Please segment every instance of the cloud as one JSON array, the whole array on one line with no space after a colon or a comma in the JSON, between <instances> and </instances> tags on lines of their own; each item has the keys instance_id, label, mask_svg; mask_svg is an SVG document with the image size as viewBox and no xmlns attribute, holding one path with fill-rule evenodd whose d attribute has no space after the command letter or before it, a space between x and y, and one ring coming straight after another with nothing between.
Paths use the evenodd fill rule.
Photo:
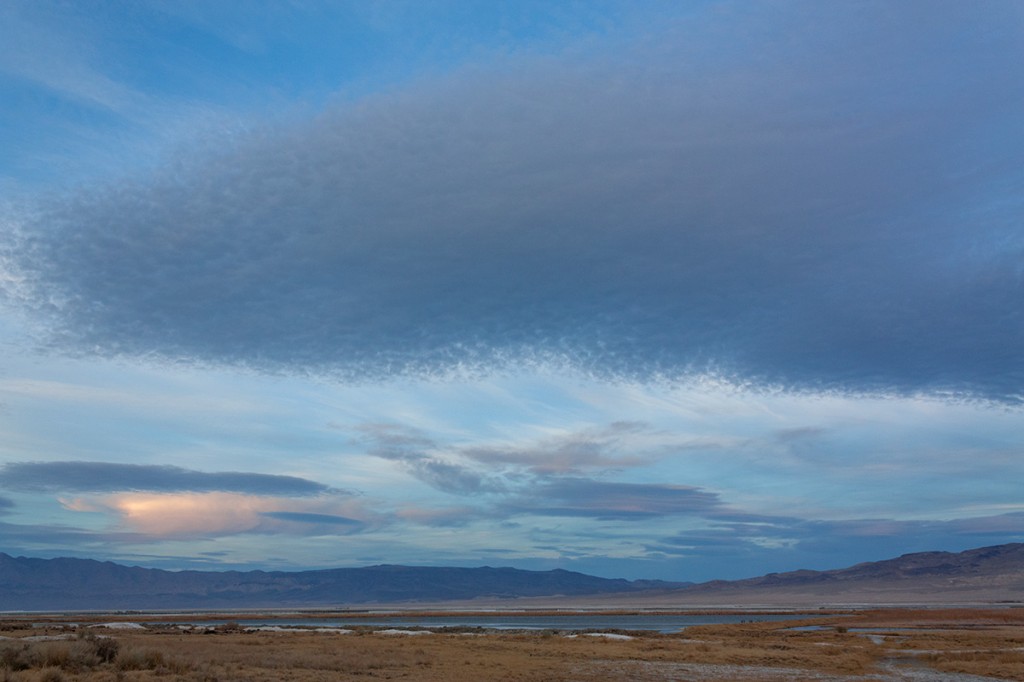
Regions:
<instances>
[{"instance_id":1,"label":"cloud","mask_svg":"<svg viewBox=\"0 0 1024 682\"><path fill-rule=\"evenodd\" d=\"M563 478L537 487L524 496L505 505L504 509L509 513L592 518L602 520L638 520L675 515L703 516L719 508L721 503L717 494L696 487L664 484L639 484L596 481L582 478Z\"/></svg>"},{"instance_id":2,"label":"cloud","mask_svg":"<svg viewBox=\"0 0 1024 682\"><path fill-rule=\"evenodd\" d=\"M64 506L71 511L106 511L116 514L122 526L150 539L160 538L191 539L247 534L344 535L362 530L370 524L379 525L382 517L367 512L355 500L319 499L306 501L291 499L222 492L197 493L122 493L95 499L65 501Z\"/></svg>"},{"instance_id":3,"label":"cloud","mask_svg":"<svg viewBox=\"0 0 1024 682\"><path fill-rule=\"evenodd\" d=\"M437 452L439 445L419 430L399 425L387 424L363 424L357 429L364 434L361 443L368 447L369 454L400 463L406 471L416 478L443 492L454 494L469 495L503 491L505 486L498 480L487 476L459 463L444 458Z\"/></svg>"},{"instance_id":4,"label":"cloud","mask_svg":"<svg viewBox=\"0 0 1024 682\"><path fill-rule=\"evenodd\" d=\"M60 524L19 524L0 522L0 539L7 552L12 552L14 547L24 547L26 551L33 552L42 549L49 553L56 547L66 551L73 548L88 551L107 543L118 543L129 544L149 541L146 537L138 533L118 531L97 531Z\"/></svg>"},{"instance_id":5,"label":"cloud","mask_svg":"<svg viewBox=\"0 0 1024 682\"><path fill-rule=\"evenodd\" d=\"M5 26L0 44L0 73L26 81L72 101L108 110L121 111L140 96L124 85L109 78L96 65L99 55L81 36L92 32L93 27L76 12L55 12L61 15L56 22L52 16L54 8L40 8L38 3L5 3L0 9L0 18Z\"/></svg>"},{"instance_id":6,"label":"cloud","mask_svg":"<svg viewBox=\"0 0 1024 682\"><path fill-rule=\"evenodd\" d=\"M1024 512L1012 512L1006 514L937 520L875 518L842 520L813 520L790 517L749 516L745 521L742 515L721 515L720 520L734 518L738 520L697 530L687 531L665 539L651 548L670 554L710 553L763 555L775 552L813 557L820 562L823 558L849 556L851 561L873 554L879 558L912 551L926 551L953 545L964 548L1024 538Z\"/></svg>"},{"instance_id":7,"label":"cloud","mask_svg":"<svg viewBox=\"0 0 1024 682\"><path fill-rule=\"evenodd\" d=\"M665 448L661 439L647 440L651 435L660 435L640 422L614 422L606 427L595 427L519 446L445 446L416 429L396 424L365 424L357 427L370 454L400 463L414 477L439 490L461 496L488 495L478 507L434 510L411 508L397 511L398 518L428 525L457 525L483 519L495 521L521 515L562 516L601 519L639 519L680 514L703 515L725 511L717 494L691 486L619 483L569 475L585 470L606 471L651 462L650 450ZM628 448L635 454L620 456L617 451Z\"/></svg>"},{"instance_id":8,"label":"cloud","mask_svg":"<svg viewBox=\"0 0 1024 682\"><path fill-rule=\"evenodd\" d=\"M1024 141L1016 131L1024 95L1016 69L1023 47L997 4L980 13L955 4L928 7L926 23L916 6L793 4L781 10L739 5L667 19L646 46L617 43L614 59L581 49L558 58L520 55L330 109L314 119L225 140L136 180L70 194L21 217L5 253L30 291L20 304L47 325L49 346L65 353L171 359L364 379L484 371L551 361L608 377L639 379L716 371L741 381L803 389L866 392L951 392L1017 402L1022 394L1024 321L1017 313L1022 292L1019 159ZM949 31L956 29L958 50L949 50Z\"/></svg>"},{"instance_id":9,"label":"cloud","mask_svg":"<svg viewBox=\"0 0 1024 682\"><path fill-rule=\"evenodd\" d=\"M618 452L626 445L636 448L638 439L633 437L644 434L648 429L647 425L637 422L616 422L604 428L596 428L551 439L527 446L486 447L482 446L461 448L458 452L463 457L489 465L507 464L523 468L536 475L577 474L585 470L627 468L650 463L650 456L623 455Z\"/></svg>"},{"instance_id":10,"label":"cloud","mask_svg":"<svg viewBox=\"0 0 1024 682\"><path fill-rule=\"evenodd\" d=\"M320 525L336 525L352 527L359 527L364 525L363 522L358 520L336 515L302 512L280 511L262 512L262 516L278 520L303 524Z\"/></svg>"},{"instance_id":11,"label":"cloud","mask_svg":"<svg viewBox=\"0 0 1024 682\"><path fill-rule=\"evenodd\" d=\"M0 487L10 490L80 492L149 491L190 491L194 492L217 491L244 493L258 495L312 496L338 491L326 486L300 477L237 472L201 472L168 465L141 465L94 462L68 461L64 462L15 462L0 466Z\"/></svg>"},{"instance_id":12,"label":"cloud","mask_svg":"<svg viewBox=\"0 0 1024 682\"><path fill-rule=\"evenodd\" d=\"M494 519L496 514L487 512L478 507L461 506L463 507L443 508L404 507L395 512L395 516L400 519L417 525L443 527L456 527L468 525L484 517Z\"/></svg>"},{"instance_id":13,"label":"cloud","mask_svg":"<svg viewBox=\"0 0 1024 682\"><path fill-rule=\"evenodd\" d=\"M585 471L606 471L649 464L654 458L652 452L664 450L664 444L656 438L652 443L650 436L657 435L647 424L619 421L604 427L594 427L525 444L479 445L460 446L439 443L420 430L399 424L364 424L355 428L362 434L360 442L371 455L400 463L411 475L437 489L454 494L471 494L493 493L513 495L519 490Z\"/></svg>"}]
</instances>

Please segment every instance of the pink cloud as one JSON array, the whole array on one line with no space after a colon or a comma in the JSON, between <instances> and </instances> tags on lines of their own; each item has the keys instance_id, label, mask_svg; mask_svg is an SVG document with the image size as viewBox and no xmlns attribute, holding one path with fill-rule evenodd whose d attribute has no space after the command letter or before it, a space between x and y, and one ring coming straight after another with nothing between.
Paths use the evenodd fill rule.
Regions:
<instances>
[{"instance_id":1,"label":"pink cloud","mask_svg":"<svg viewBox=\"0 0 1024 682\"><path fill-rule=\"evenodd\" d=\"M320 498L297 500L293 498L264 497L222 492L186 493L139 493L133 492L111 495L96 499L80 498L61 501L64 507L72 511L91 512L104 511L115 515L122 525L135 532L162 538L173 538L234 535L244 533L262 533L325 534L351 532L353 526L368 524L380 525L381 516L368 512L359 502L350 499ZM339 524L308 522L319 518L325 520L336 518L352 521L347 528Z\"/></svg>"}]
</instances>

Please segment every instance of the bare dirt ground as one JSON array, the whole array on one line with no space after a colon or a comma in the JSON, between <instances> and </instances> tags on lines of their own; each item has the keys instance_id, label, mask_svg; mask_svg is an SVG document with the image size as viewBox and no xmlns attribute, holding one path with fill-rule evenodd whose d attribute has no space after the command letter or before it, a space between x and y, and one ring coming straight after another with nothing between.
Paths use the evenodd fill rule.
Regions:
<instances>
[{"instance_id":1,"label":"bare dirt ground","mask_svg":"<svg viewBox=\"0 0 1024 682\"><path fill-rule=\"evenodd\" d=\"M798 621L695 626L677 634L611 632L602 634L549 632L501 633L467 630L431 632L360 627L348 630L265 630L249 632L229 624L207 632L172 626L125 624L105 629L55 622L42 626L34 619L0 621L0 680L7 682L106 682L159 680L168 682L380 680L387 679L428 682L477 682L489 680L530 682L691 681L768 681L871 682L893 680L949 682L1024 681L1024 609L894 609L854 612Z\"/></svg>"}]
</instances>

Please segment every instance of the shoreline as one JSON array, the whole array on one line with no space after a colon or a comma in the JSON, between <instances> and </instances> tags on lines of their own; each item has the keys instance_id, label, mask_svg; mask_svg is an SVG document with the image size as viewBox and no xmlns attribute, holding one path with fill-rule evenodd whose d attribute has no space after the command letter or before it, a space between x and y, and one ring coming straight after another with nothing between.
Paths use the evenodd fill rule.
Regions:
<instances>
[{"instance_id":1,"label":"shoreline","mask_svg":"<svg viewBox=\"0 0 1024 682\"><path fill-rule=\"evenodd\" d=\"M462 605L402 605L388 604L345 607L328 607L208 609L197 608L177 609L128 609L22 610L0 611L0 620L19 620L29 619L58 622L70 618L86 617L103 620L123 620L127 617L144 622L178 622L189 619L242 620L264 619L273 620L304 618L313 620L429 617L505 617L606 616L669 616L786 615L829 616L887 610L895 611L984 610L996 611L1024 609L1021 602L969 603L949 602L945 603L862 603L782 606L767 604L736 604L680 606L675 605L622 608L566 606L526 606L466 607Z\"/></svg>"},{"instance_id":2,"label":"shoreline","mask_svg":"<svg viewBox=\"0 0 1024 682\"><path fill-rule=\"evenodd\" d=\"M126 622L125 613L106 613L114 627L95 629L65 613L64 623L0 617L0 653L8 664L7 679L17 682L63 679L69 682L161 682L200 682L241 679L257 682L322 682L326 679L406 679L419 682L474 682L515 679L525 682L619 682L664 682L681 679L709 682L816 680L820 682L865 682L872 679L941 682L981 682L1004 679L1024 682L1024 610L1003 608L971 609L925 609L884 609L832 614L802 612L787 620L699 624L674 633L606 629L602 635L594 631L485 631L473 628L426 630L368 624L352 628L281 627L247 628L230 623L208 628L180 628L167 620L143 626Z\"/></svg>"}]
</instances>

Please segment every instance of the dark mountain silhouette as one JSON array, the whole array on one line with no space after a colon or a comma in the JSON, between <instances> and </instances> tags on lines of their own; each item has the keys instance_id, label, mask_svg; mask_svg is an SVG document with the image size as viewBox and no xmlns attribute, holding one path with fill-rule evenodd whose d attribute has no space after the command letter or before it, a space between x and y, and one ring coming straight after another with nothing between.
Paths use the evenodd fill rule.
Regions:
<instances>
[{"instance_id":1,"label":"dark mountain silhouette","mask_svg":"<svg viewBox=\"0 0 1024 682\"><path fill-rule=\"evenodd\" d=\"M509 599L523 599L525 604L586 604L622 607L769 604L801 606L816 604L891 603L1024 602L1024 543L1016 543L956 552L924 552L827 571L800 570L735 581L713 581L701 584L606 579L563 570L529 571L510 568L415 567L386 565L361 568L293 572L237 571L164 571L82 559L34 559L0 554L0 610L240 609L286 607L326 607L377 603L444 602L484 600L489 604L507 604Z\"/></svg>"},{"instance_id":2,"label":"dark mountain silhouette","mask_svg":"<svg viewBox=\"0 0 1024 682\"><path fill-rule=\"evenodd\" d=\"M1024 588L1024 543L1014 543L963 551L959 553L941 552L927 552L906 554L894 559L858 564L848 568L822 571L802 570L783 573L770 573L764 576L736 581L713 581L692 587L691 591L769 587L793 587L826 585L836 587L846 584L885 583L897 586L903 583L945 583L951 585L979 582L1009 584Z\"/></svg>"},{"instance_id":3,"label":"dark mountain silhouette","mask_svg":"<svg viewBox=\"0 0 1024 682\"><path fill-rule=\"evenodd\" d=\"M564 570L530 571L508 568L411 567L390 565L296 572L234 571L169 571L119 565L114 563L72 558L45 559L15 558L0 552L0 611L30 610L212 609L328 606L367 603L464 600L481 597L502 598L583 595L674 587L685 584L601 578Z\"/></svg>"},{"instance_id":4,"label":"dark mountain silhouette","mask_svg":"<svg viewBox=\"0 0 1024 682\"><path fill-rule=\"evenodd\" d=\"M721 605L725 604L799 606L834 604L928 604L1024 602L1024 543L1015 543L955 552L927 552L907 554L893 559L858 564L851 567L824 571L800 570L733 581L713 581L677 590L661 591L647 595L640 601L679 605Z\"/></svg>"},{"instance_id":5,"label":"dark mountain silhouette","mask_svg":"<svg viewBox=\"0 0 1024 682\"><path fill-rule=\"evenodd\" d=\"M858 564L847 568L820 571L802 570L731 581L718 580L689 586L664 589L653 586L649 590L624 593L607 593L576 597L565 597L558 600L524 599L516 603L521 607L541 607L548 606L623 609L654 608L745 608L762 607L793 608L844 607L865 605L922 606L1024 603L1024 544L1017 543L973 549L958 553L944 552L927 552L908 554L892 559Z\"/></svg>"}]
</instances>

